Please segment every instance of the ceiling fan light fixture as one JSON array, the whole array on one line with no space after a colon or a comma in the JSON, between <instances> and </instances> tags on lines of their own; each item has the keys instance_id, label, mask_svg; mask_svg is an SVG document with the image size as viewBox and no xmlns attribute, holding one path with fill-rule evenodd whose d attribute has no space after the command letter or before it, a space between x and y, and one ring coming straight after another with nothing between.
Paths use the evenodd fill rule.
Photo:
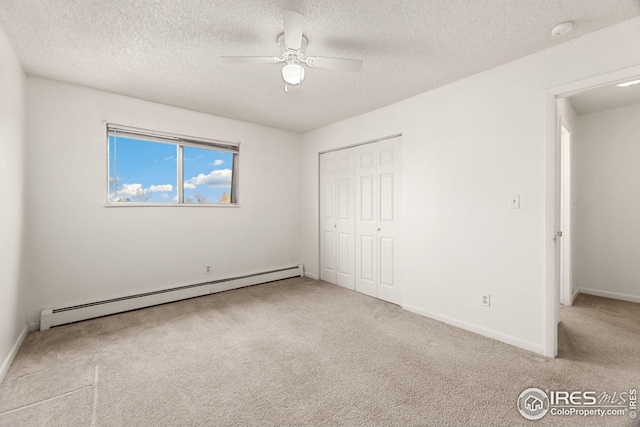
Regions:
<instances>
[{"instance_id":1,"label":"ceiling fan light fixture","mask_svg":"<svg viewBox=\"0 0 640 427\"><path fill-rule=\"evenodd\" d=\"M288 84L293 85L297 85L304 81L305 73L305 69L300 64L290 63L282 67L282 76L284 81Z\"/></svg>"}]
</instances>

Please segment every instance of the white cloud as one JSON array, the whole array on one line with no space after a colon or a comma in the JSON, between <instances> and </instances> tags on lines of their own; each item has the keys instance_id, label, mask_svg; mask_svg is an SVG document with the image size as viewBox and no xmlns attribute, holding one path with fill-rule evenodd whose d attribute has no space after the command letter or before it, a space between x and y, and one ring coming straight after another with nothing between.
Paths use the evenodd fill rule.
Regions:
<instances>
[{"instance_id":1,"label":"white cloud","mask_svg":"<svg viewBox=\"0 0 640 427\"><path fill-rule=\"evenodd\" d=\"M118 196L121 197L132 196L136 194L140 191L142 190L142 184L136 183L132 184L123 184L118 190Z\"/></svg>"},{"instance_id":2,"label":"white cloud","mask_svg":"<svg viewBox=\"0 0 640 427\"><path fill-rule=\"evenodd\" d=\"M168 198L170 197L169 194L165 193L162 193L161 196L163 198Z\"/></svg>"},{"instance_id":3,"label":"white cloud","mask_svg":"<svg viewBox=\"0 0 640 427\"><path fill-rule=\"evenodd\" d=\"M210 165L213 166L219 166L223 164L225 162L221 159L217 159Z\"/></svg>"},{"instance_id":4,"label":"white cloud","mask_svg":"<svg viewBox=\"0 0 640 427\"><path fill-rule=\"evenodd\" d=\"M173 191L173 186L170 184L164 184L162 185L151 185L149 188L150 191L155 192L169 192Z\"/></svg>"},{"instance_id":5,"label":"white cloud","mask_svg":"<svg viewBox=\"0 0 640 427\"><path fill-rule=\"evenodd\" d=\"M120 185L118 189L117 194L111 193L109 195L109 199L111 202L122 201L129 199L131 200L134 196L138 194L143 192L142 184L137 183L132 184L124 184Z\"/></svg>"},{"instance_id":6,"label":"white cloud","mask_svg":"<svg viewBox=\"0 0 640 427\"><path fill-rule=\"evenodd\" d=\"M170 157L165 157L164 160L166 161L170 160L174 160L175 158L176 157L168 156Z\"/></svg>"},{"instance_id":7,"label":"white cloud","mask_svg":"<svg viewBox=\"0 0 640 427\"><path fill-rule=\"evenodd\" d=\"M226 187L230 185L232 176L232 169L223 169L221 170L216 170L212 171L208 174L200 174L185 181L185 188L196 188L194 187L187 187L187 185L204 185L212 187Z\"/></svg>"},{"instance_id":8,"label":"white cloud","mask_svg":"<svg viewBox=\"0 0 640 427\"><path fill-rule=\"evenodd\" d=\"M131 184L122 184L118 189L117 196L113 193L108 194L111 202L118 200L134 199L141 194L156 193L160 193L163 198L170 197L164 192L172 192L174 187L170 184L152 185L147 188L143 188L142 184L138 183Z\"/></svg>"},{"instance_id":9,"label":"white cloud","mask_svg":"<svg viewBox=\"0 0 640 427\"><path fill-rule=\"evenodd\" d=\"M184 185L184 189L195 189L196 187L196 185L185 181Z\"/></svg>"}]
</instances>

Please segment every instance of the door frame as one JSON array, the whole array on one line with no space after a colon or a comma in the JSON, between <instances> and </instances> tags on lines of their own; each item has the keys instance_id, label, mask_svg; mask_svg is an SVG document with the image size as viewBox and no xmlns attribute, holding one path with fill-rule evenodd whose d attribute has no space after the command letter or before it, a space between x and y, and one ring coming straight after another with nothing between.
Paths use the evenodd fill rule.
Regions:
<instances>
[{"instance_id":1,"label":"door frame","mask_svg":"<svg viewBox=\"0 0 640 427\"><path fill-rule=\"evenodd\" d=\"M559 207L560 213L559 226L558 230L562 231L562 236L558 239L559 247L559 273L560 299L559 303L566 306L571 306L573 301L573 254L572 250L573 232L572 209L572 196L574 189L572 186L572 173L574 165L572 163L572 155L574 148L574 131L564 117L558 114L559 181L559 194L560 198ZM564 140L565 130L568 135L568 141Z\"/></svg>"},{"instance_id":2,"label":"door frame","mask_svg":"<svg viewBox=\"0 0 640 427\"><path fill-rule=\"evenodd\" d=\"M557 99L577 94L584 91L606 85L630 80L640 75L640 65L634 66L587 78L550 88L545 91L545 185L545 190L544 263L545 267L544 276L544 340L543 351L545 356L552 357L557 357L558 343L557 339L560 292L560 284L559 251L554 239L556 232L560 230L560 184L558 144L558 132L559 126L557 108Z\"/></svg>"}]
</instances>

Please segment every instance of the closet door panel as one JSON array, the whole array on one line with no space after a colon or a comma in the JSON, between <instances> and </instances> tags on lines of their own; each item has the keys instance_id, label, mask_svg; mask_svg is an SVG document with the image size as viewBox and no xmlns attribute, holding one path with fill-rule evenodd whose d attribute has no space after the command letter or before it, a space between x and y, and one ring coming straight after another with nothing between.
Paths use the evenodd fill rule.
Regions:
<instances>
[{"instance_id":1,"label":"closet door panel","mask_svg":"<svg viewBox=\"0 0 640 427\"><path fill-rule=\"evenodd\" d=\"M377 298L377 277L378 273L377 260L377 182L377 155L376 144L367 144L356 147L356 218L355 226L356 242L356 282L355 287L357 291Z\"/></svg>"},{"instance_id":2,"label":"closet door panel","mask_svg":"<svg viewBox=\"0 0 640 427\"><path fill-rule=\"evenodd\" d=\"M337 284L353 290L355 286L355 173L354 160L355 152L354 148L336 151L336 171L337 193L336 201L337 205Z\"/></svg>"},{"instance_id":3,"label":"closet door panel","mask_svg":"<svg viewBox=\"0 0 640 427\"><path fill-rule=\"evenodd\" d=\"M400 295L398 287L398 252L399 224L400 162L401 158L400 143L400 137L377 142L378 157L377 174L378 191L377 196L379 202L377 206L378 228L377 238L378 254L377 264L379 278L377 286L377 297L393 303L400 303Z\"/></svg>"},{"instance_id":4,"label":"closet door panel","mask_svg":"<svg viewBox=\"0 0 640 427\"><path fill-rule=\"evenodd\" d=\"M336 244L337 246L336 235L337 231L336 210L336 154L333 152L320 155L320 252L320 279L335 284L337 279Z\"/></svg>"}]
</instances>

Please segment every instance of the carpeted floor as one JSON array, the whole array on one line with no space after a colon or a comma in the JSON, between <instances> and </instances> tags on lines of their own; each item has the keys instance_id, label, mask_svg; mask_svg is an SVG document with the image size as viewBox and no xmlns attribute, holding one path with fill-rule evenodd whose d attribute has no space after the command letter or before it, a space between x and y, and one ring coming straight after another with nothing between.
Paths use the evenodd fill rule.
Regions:
<instances>
[{"instance_id":1,"label":"carpeted floor","mask_svg":"<svg viewBox=\"0 0 640 427\"><path fill-rule=\"evenodd\" d=\"M246 288L59 327L29 334L0 388L0 426L210 426L343 425L347 426L464 425L633 425L628 416L609 417L547 416L536 422L523 419L515 407L519 392L531 386L554 390L589 390L619 392L640 387L640 305L581 295L573 307L561 309L559 358L550 359L413 314L395 306L327 283L297 278Z\"/></svg>"}]
</instances>

